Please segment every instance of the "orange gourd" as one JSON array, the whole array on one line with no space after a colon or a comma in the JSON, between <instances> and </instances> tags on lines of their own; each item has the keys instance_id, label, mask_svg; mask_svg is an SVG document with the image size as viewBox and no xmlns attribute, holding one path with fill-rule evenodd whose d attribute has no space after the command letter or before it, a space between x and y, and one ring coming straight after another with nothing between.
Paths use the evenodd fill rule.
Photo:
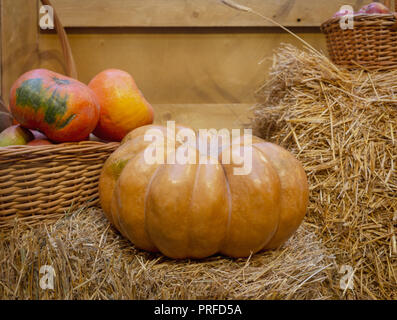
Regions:
<instances>
[{"instance_id":1,"label":"orange gourd","mask_svg":"<svg viewBox=\"0 0 397 320\"><path fill-rule=\"evenodd\" d=\"M172 149L177 153L186 147L186 142L177 140L172 146L172 133L164 127L151 125L136 129L126 136L121 145L107 160L101 173L99 190L101 203L104 213L115 227L126 237L139 248L150 251L159 251L172 258L203 258L218 253L233 257L246 257L261 250L277 248L285 242L299 226L305 214L308 202L308 187L306 175L302 166L290 153L281 147L254 137L252 141L252 171L246 175L235 175L233 170L241 165L237 163L224 164L223 157L229 152L233 152L233 146L244 148L240 141L235 140L231 143L222 143L214 162L191 164L168 164L148 163L146 156L153 142L145 140L145 134L156 129L157 135L165 137L164 159ZM189 146L196 149L198 155L202 155L204 150ZM185 128L178 126L176 134Z\"/></svg>"},{"instance_id":2,"label":"orange gourd","mask_svg":"<svg viewBox=\"0 0 397 320\"><path fill-rule=\"evenodd\" d=\"M94 133L98 138L109 141L121 141L130 131L141 126L153 123L154 115L153 108L147 101L137 86L132 76L125 71L114 69L109 69L100 73L93 78L89 84L89 86L94 92L101 107L100 119Z\"/></svg>"},{"instance_id":3,"label":"orange gourd","mask_svg":"<svg viewBox=\"0 0 397 320\"><path fill-rule=\"evenodd\" d=\"M36 69L23 74L12 86L10 97L10 109L12 114L18 123L25 128L38 130L45 134L50 140L57 142L72 142L85 140L95 128L99 119L99 105L96 100L94 93L84 84L76 80L45 69Z\"/></svg>"}]
</instances>

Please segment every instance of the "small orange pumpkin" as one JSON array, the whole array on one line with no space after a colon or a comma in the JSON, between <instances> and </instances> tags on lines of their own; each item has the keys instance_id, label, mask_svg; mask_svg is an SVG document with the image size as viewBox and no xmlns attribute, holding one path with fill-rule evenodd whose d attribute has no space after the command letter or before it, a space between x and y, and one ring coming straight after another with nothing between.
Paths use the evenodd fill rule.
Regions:
<instances>
[{"instance_id":1,"label":"small orange pumpkin","mask_svg":"<svg viewBox=\"0 0 397 320\"><path fill-rule=\"evenodd\" d=\"M100 73L93 78L89 84L89 86L94 92L101 107L100 118L94 134L101 139L109 141L120 141L131 131L141 126L153 123L154 117L154 112L152 107L145 98L142 93L138 88L132 76L128 73L124 71L115 69L109 69Z\"/></svg>"},{"instance_id":2,"label":"small orange pumpkin","mask_svg":"<svg viewBox=\"0 0 397 320\"><path fill-rule=\"evenodd\" d=\"M76 80L45 69L36 69L23 74L12 86L10 97L10 110L15 119L24 127L41 131L51 140L57 142L72 142L85 140L95 128L98 122L100 109L94 94L87 86Z\"/></svg>"},{"instance_id":3,"label":"small orange pumpkin","mask_svg":"<svg viewBox=\"0 0 397 320\"><path fill-rule=\"evenodd\" d=\"M289 152L281 147L254 137L252 143L252 171L246 175L234 175L234 169L240 166L236 163L224 164L223 157L232 151L234 146L243 148L239 139L222 145L218 150L218 158L208 158L216 162L189 164L167 164L147 163L145 156L150 150L151 142L144 139L148 130L156 129L159 137L165 136L165 147L172 143L171 132L164 127L151 125L136 129L126 136L121 145L107 160L101 173L99 190L101 204L106 216L119 231L139 248L151 251L161 251L164 255L174 258L202 258L218 253L233 257L245 257L264 249L271 249L279 247L293 234L303 220L308 205L308 187L306 175L302 166ZM168 149L177 153L185 149L187 145L180 140ZM204 151L197 147L197 154L202 155ZM176 134L185 128L177 126Z\"/></svg>"}]
</instances>

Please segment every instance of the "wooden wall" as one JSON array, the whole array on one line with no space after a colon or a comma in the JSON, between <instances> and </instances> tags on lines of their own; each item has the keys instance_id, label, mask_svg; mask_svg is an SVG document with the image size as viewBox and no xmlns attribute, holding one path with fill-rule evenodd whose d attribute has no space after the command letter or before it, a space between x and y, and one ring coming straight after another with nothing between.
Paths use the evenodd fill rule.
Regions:
<instances>
[{"instance_id":1,"label":"wooden wall","mask_svg":"<svg viewBox=\"0 0 397 320\"><path fill-rule=\"evenodd\" d=\"M194 126L234 127L241 126L248 121L249 108L255 101L254 92L265 80L273 52L283 41L301 46L300 42L269 22L251 14L234 10L217 0L53 0L53 4L67 30L76 62L80 80L86 83L97 73L107 68L119 68L130 72L149 101L155 105L157 123L172 119ZM64 63L56 33L39 31L37 25L37 2L33 0L2 0L2 19L3 75L2 91L5 98L13 81L24 71L37 67L43 67L64 73ZM319 50L325 51L325 40L318 26L344 4L351 4L357 8L371 1L363 0L335 0L323 1L301 0L240 0L239 3L250 6L259 12L284 24ZM16 17L18 28L14 32L9 26L11 17ZM28 17L21 22L21 11Z\"/></svg>"},{"instance_id":2,"label":"wooden wall","mask_svg":"<svg viewBox=\"0 0 397 320\"><path fill-rule=\"evenodd\" d=\"M199 28L191 29L181 28L166 30L159 28L85 29L79 28L69 30L69 37L76 62L80 80L87 82L96 74L106 68L120 68L131 72L142 90L153 103L237 103L253 101L253 90L262 82L270 64L273 50L283 42L289 42L299 45L299 41L289 35L274 28L250 28L246 30L242 28L224 28L215 30L211 28ZM43 66L62 70L63 61L56 35L41 33L40 38L40 46ZM313 28L306 29L300 28L294 30L303 38L319 49L325 50L325 38Z\"/></svg>"},{"instance_id":3,"label":"wooden wall","mask_svg":"<svg viewBox=\"0 0 397 320\"><path fill-rule=\"evenodd\" d=\"M39 42L38 13L38 5L37 1L19 0L0 0L0 26L1 30L0 34L1 64L1 90L3 99L7 101L10 88L19 75L26 71L30 70L33 66L37 66L39 62Z\"/></svg>"}]
</instances>

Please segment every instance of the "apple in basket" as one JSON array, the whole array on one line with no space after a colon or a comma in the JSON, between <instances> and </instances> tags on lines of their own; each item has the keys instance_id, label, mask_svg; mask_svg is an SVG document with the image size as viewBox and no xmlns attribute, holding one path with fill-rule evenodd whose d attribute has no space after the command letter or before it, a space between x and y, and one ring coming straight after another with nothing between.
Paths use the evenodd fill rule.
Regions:
<instances>
[{"instance_id":1,"label":"apple in basket","mask_svg":"<svg viewBox=\"0 0 397 320\"><path fill-rule=\"evenodd\" d=\"M0 111L0 132L1 132L8 128L12 125L12 117L8 112L4 112Z\"/></svg>"},{"instance_id":2,"label":"apple in basket","mask_svg":"<svg viewBox=\"0 0 397 320\"><path fill-rule=\"evenodd\" d=\"M333 18L341 17L345 16L348 16L350 14L354 15L354 12L352 12L348 10L341 10L337 12L333 15L332 19Z\"/></svg>"},{"instance_id":3,"label":"apple in basket","mask_svg":"<svg viewBox=\"0 0 397 320\"><path fill-rule=\"evenodd\" d=\"M383 4L378 2L374 2L367 5L360 9L358 13L361 14L391 14L391 13L390 9Z\"/></svg>"},{"instance_id":4,"label":"apple in basket","mask_svg":"<svg viewBox=\"0 0 397 320\"><path fill-rule=\"evenodd\" d=\"M36 139L26 144L29 146L39 146L52 145L54 144L50 141L46 139Z\"/></svg>"},{"instance_id":5,"label":"apple in basket","mask_svg":"<svg viewBox=\"0 0 397 320\"><path fill-rule=\"evenodd\" d=\"M25 145L34 139L34 137L31 131L22 127L19 125L15 125L6 129L0 133L0 147L3 147L15 145Z\"/></svg>"}]
</instances>

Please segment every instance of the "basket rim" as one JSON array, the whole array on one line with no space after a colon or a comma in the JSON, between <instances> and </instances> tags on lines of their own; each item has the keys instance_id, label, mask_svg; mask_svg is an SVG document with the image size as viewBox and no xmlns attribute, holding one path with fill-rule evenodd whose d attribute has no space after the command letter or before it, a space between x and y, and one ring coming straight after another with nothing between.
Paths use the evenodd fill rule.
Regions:
<instances>
[{"instance_id":1,"label":"basket rim","mask_svg":"<svg viewBox=\"0 0 397 320\"><path fill-rule=\"evenodd\" d=\"M73 154L85 152L89 153L104 152L108 152L113 150L117 148L120 144L119 142L110 142L88 141L84 141L80 142L71 142L59 144L38 146L18 145L14 146L0 147L0 161L12 158L21 157L30 157L28 158L41 157L46 155L63 154L61 155L69 154Z\"/></svg>"},{"instance_id":2,"label":"basket rim","mask_svg":"<svg viewBox=\"0 0 397 320\"><path fill-rule=\"evenodd\" d=\"M362 13L356 14L353 15L354 21L365 24L375 24L375 22L383 22L385 26L392 26L396 24L397 22L397 14L395 11L394 13L386 14L366 14ZM339 23L340 19L340 17L331 17L331 18L322 23L320 27L323 32L325 31L324 29L331 25ZM360 26L361 24L357 25Z\"/></svg>"}]
</instances>

